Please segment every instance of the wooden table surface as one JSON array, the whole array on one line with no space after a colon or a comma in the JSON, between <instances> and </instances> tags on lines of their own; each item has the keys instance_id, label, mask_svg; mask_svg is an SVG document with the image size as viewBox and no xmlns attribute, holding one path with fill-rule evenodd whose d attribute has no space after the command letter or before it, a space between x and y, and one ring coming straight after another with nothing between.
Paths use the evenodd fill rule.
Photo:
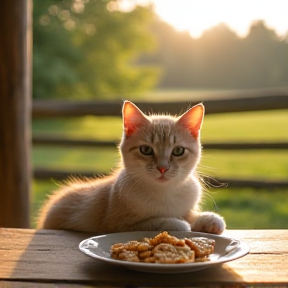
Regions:
<instances>
[{"instance_id":1,"label":"wooden table surface","mask_svg":"<svg viewBox=\"0 0 288 288\"><path fill-rule=\"evenodd\" d=\"M288 283L288 230L233 230L225 231L224 235L244 241L250 245L250 253L242 258L224 264L200 271L177 274L157 274L131 271L125 268L106 264L82 254L78 249L78 245L82 240L95 235L66 231L21 229L12 229L0 228L0 287L66 287L67 283L77 287L89 285L98 286L136 287L159 286L189 287L194 286L207 286L212 284L222 286L229 286L233 283L233 287L251 284L263 284L287 287Z\"/></svg>"}]
</instances>

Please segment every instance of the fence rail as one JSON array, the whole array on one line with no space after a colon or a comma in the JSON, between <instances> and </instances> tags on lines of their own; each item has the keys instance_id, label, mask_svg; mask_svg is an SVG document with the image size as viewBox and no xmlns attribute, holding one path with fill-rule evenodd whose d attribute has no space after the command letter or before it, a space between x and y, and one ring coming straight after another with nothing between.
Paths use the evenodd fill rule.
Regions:
<instances>
[{"instance_id":1,"label":"fence rail","mask_svg":"<svg viewBox=\"0 0 288 288\"><path fill-rule=\"evenodd\" d=\"M41 135L37 135L33 137L33 145L45 145L54 146L77 147L95 147L93 148L102 147L108 147L115 148L118 144L120 140L110 141L104 141L89 139L77 139L73 138L56 136L50 135L51 136ZM250 150L255 149L259 150L280 149L288 150L288 142L265 142L241 143L237 142L213 143L202 143L203 150Z\"/></svg>"},{"instance_id":2,"label":"fence rail","mask_svg":"<svg viewBox=\"0 0 288 288\"><path fill-rule=\"evenodd\" d=\"M218 178L202 177L202 181L205 182L205 186L216 187L220 187L227 186L230 188L240 188L247 187L260 189L263 188L267 189L284 188L288 188L288 180L278 180L256 179L242 179L222 178ZM39 167L34 170L34 175L35 179L42 180L58 180L62 181L62 180L76 177L77 178L93 178L102 176L106 175L105 173L98 171L70 171L58 169L51 169L43 167Z\"/></svg>"},{"instance_id":3,"label":"fence rail","mask_svg":"<svg viewBox=\"0 0 288 288\"><path fill-rule=\"evenodd\" d=\"M104 101L89 101L85 102L73 101L48 101L38 100L33 102L33 118L78 117L90 115L97 116L121 116L122 101L116 101L112 102ZM245 92L245 97L238 92L238 98L234 96L228 99L206 100L204 102L207 114L252 111L270 110L279 109L288 109L288 90L277 90L277 94L271 94L265 95L264 91L250 91L250 93ZM65 146L68 147L116 147L118 141L100 141L93 139L79 139L49 135L35 135L33 138L33 145ZM271 181L263 179L218 179L214 181L208 178L204 181L209 185L216 186L220 183L227 183L229 187L279 188L288 187L288 180L278 181ZM266 149L288 149L288 142L283 142L235 143L203 143L203 149L231 150ZM58 180L62 180L70 176L91 177L104 174L100 171L67 171L56 169L50 169L43 167L36 167L34 170L34 178L41 180L53 179ZM177 114L184 112L182 107L187 107L196 104L196 102L188 102L136 102L137 106L142 110L146 112L162 113L164 111L173 114Z\"/></svg>"},{"instance_id":4,"label":"fence rail","mask_svg":"<svg viewBox=\"0 0 288 288\"><path fill-rule=\"evenodd\" d=\"M121 116L121 111L122 101L82 101L38 100L34 100L33 105L33 117L36 118L71 117L75 117L91 115L96 116ZM249 97L245 94L246 97L224 99L206 100L202 102L205 104L205 114L228 113L234 112L253 111L280 109L288 109L288 91L285 92L278 92L278 95L256 96L253 93L254 96ZM167 102L145 102L135 101L136 105L143 111L148 112L163 113L163 111L173 114L179 114L185 106L191 106L199 102L192 101L187 104L187 101Z\"/></svg>"}]
</instances>

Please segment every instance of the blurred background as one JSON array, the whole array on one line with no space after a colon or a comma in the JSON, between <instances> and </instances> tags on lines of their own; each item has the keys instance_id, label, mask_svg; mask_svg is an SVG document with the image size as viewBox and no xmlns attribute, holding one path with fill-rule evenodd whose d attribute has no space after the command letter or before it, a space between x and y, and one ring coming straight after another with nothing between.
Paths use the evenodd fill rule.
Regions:
<instances>
[{"instance_id":1,"label":"blurred background","mask_svg":"<svg viewBox=\"0 0 288 288\"><path fill-rule=\"evenodd\" d=\"M33 0L33 157L34 175L31 217L34 225L38 210L46 197L69 175L96 175L100 173L109 173L118 162L118 153L115 143L119 142L122 133L121 110L122 101L126 99L145 104L151 111L156 104L165 111L168 104L182 102L182 112L192 103L202 102L212 106L205 117L202 134L203 156L198 171L203 180L204 192L202 209L216 211L225 217L229 228L287 228L288 158L288 109L276 103L288 94L288 1L280 0L247 1L233 0L138 0L109 1L105 0ZM229 103L237 98L242 109L229 109ZM94 112L90 108L102 104L104 114ZM272 109L260 106L269 98ZM68 116L66 107L73 107L75 113ZM213 114L214 101L218 106ZM251 108L252 98L257 100Z\"/></svg>"}]
</instances>

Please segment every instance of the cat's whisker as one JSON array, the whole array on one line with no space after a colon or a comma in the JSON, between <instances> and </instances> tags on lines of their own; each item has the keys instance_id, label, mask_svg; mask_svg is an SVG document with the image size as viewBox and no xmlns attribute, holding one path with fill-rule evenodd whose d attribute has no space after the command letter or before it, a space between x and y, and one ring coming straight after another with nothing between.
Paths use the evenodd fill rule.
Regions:
<instances>
[{"instance_id":1,"label":"cat's whisker","mask_svg":"<svg viewBox=\"0 0 288 288\"><path fill-rule=\"evenodd\" d=\"M203 173L199 173L200 176L201 174L201 179L203 182L204 183L209 187L218 188L227 187L228 184L227 183L223 183L219 182L216 178L210 176Z\"/></svg>"},{"instance_id":2,"label":"cat's whisker","mask_svg":"<svg viewBox=\"0 0 288 288\"><path fill-rule=\"evenodd\" d=\"M198 164L198 170L200 168L204 168L205 169L214 171L217 170L216 168L211 166L205 165L201 163Z\"/></svg>"},{"instance_id":3,"label":"cat's whisker","mask_svg":"<svg viewBox=\"0 0 288 288\"><path fill-rule=\"evenodd\" d=\"M217 159L214 155L208 154L210 153L204 152L202 150L202 153L201 158L210 159L217 160Z\"/></svg>"}]
</instances>

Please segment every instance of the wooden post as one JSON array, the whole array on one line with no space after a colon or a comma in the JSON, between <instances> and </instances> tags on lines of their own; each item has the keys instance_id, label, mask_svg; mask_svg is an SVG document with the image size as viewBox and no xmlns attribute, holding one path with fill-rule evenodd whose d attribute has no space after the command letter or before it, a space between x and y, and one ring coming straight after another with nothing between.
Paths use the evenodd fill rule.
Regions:
<instances>
[{"instance_id":1,"label":"wooden post","mask_svg":"<svg viewBox=\"0 0 288 288\"><path fill-rule=\"evenodd\" d=\"M31 70L32 34L31 26L32 18L32 4L31 0L1 0L0 19L0 227L10 227L29 228L29 198L31 177L30 160L31 134L30 136L31 101Z\"/></svg>"}]
</instances>

